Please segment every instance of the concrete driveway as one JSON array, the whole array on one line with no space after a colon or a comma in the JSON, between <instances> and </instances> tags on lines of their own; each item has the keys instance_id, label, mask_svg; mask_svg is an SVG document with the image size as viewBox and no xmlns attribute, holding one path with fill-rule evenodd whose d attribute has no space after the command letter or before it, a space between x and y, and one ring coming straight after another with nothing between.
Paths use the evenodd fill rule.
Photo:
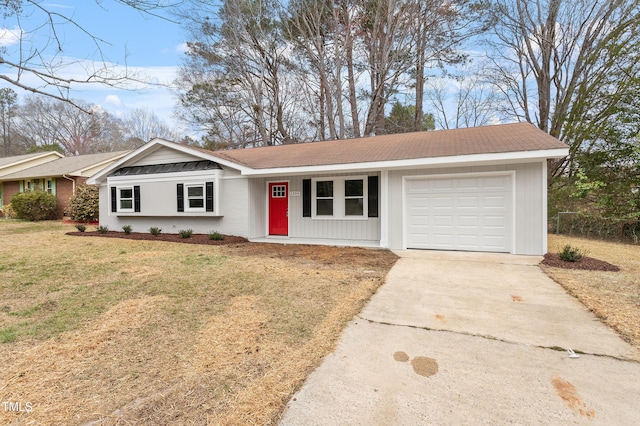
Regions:
<instances>
[{"instance_id":1,"label":"concrete driveway","mask_svg":"<svg viewBox=\"0 0 640 426\"><path fill-rule=\"evenodd\" d=\"M346 328L337 348L309 378L289 403L281 425L317 425L540 424L638 425L640 420L640 365L637 352L536 267L541 258L495 254L420 251L397 252L402 257L389 273L387 280L359 315ZM579 358L570 358L567 348L579 353Z\"/></svg>"}]
</instances>

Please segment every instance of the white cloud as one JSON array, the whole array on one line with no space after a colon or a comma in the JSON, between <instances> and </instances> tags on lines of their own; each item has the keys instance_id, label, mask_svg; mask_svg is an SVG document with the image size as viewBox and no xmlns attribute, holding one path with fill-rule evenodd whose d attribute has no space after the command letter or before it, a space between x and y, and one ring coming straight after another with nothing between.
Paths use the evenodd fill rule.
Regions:
<instances>
[{"instance_id":1,"label":"white cloud","mask_svg":"<svg viewBox=\"0 0 640 426\"><path fill-rule=\"evenodd\" d=\"M121 106L123 104L122 103L119 96L117 95L115 95L111 94L113 95L108 95L106 96L104 101L108 104L112 104L117 106Z\"/></svg>"},{"instance_id":2,"label":"white cloud","mask_svg":"<svg viewBox=\"0 0 640 426\"><path fill-rule=\"evenodd\" d=\"M0 46L9 46L13 45L18 44L22 36L22 30L16 26L13 30L4 28L0 28Z\"/></svg>"},{"instance_id":3,"label":"white cloud","mask_svg":"<svg viewBox=\"0 0 640 426\"><path fill-rule=\"evenodd\" d=\"M175 47L175 51L179 53L187 53L189 52L189 48L186 42L183 42Z\"/></svg>"}]
</instances>

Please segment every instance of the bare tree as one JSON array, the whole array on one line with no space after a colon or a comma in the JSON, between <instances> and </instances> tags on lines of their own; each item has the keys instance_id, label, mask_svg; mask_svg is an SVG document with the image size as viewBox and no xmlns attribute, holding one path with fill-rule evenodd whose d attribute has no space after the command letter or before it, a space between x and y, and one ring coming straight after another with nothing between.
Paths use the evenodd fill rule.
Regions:
<instances>
[{"instance_id":1,"label":"bare tree","mask_svg":"<svg viewBox=\"0 0 640 426\"><path fill-rule=\"evenodd\" d=\"M81 105L75 103L71 98L71 92L74 87L90 84L99 84L116 87L120 87L132 81L139 81L142 77L123 67L117 66L108 60L103 53L103 48L109 42L98 37L83 23L76 20L73 15L63 13L52 3L30 0L6 0L0 4L0 13L5 17L5 25L13 23L18 30L13 32L16 38L15 43L10 46L3 46L0 50L0 64L3 68L0 78L15 87L70 103L82 109ZM74 36L86 38L87 51L82 75L68 76L67 71L70 64L65 52L63 27L74 32ZM112 3L118 3L135 9L146 14L167 19L168 13L186 2L185 0L111 0ZM98 6L105 8L108 2L104 0L94 0Z\"/></svg>"},{"instance_id":2,"label":"bare tree","mask_svg":"<svg viewBox=\"0 0 640 426\"><path fill-rule=\"evenodd\" d=\"M497 107L499 102L498 94L493 87L484 80L479 71L474 72L468 72L457 78L432 80L427 91L432 108L436 111L436 121L440 127L445 129L469 127L476 127L488 125L494 122L498 122L501 117L497 113Z\"/></svg>"},{"instance_id":3,"label":"bare tree","mask_svg":"<svg viewBox=\"0 0 640 426\"><path fill-rule=\"evenodd\" d=\"M414 52L415 34L412 30L412 21L417 14L419 1L405 0L363 0L359 17L359 30L362 34L363 44L367 61L367 69L370 83L368 93L369 103L364 130L364 135L372 135L378 132L384 132L385 106L391 95L395 92L403 77L413 63L410 52Z\"/></svg>"},{"instance_id":4,"label":"bare tree","mask_svg":"<svg viewBox=\"0 0 640 426\"><path fill-rule=\"evenodd\" d=\"M289 103L287 85L284 76L288 68L288 45L283 42L282 29L279 22L279 3L275 0L227 0L216 13L215 22L206 15L202 17L195 16L192 29L194 42L190 43L190 54L188 63L182 68L178 83L186 92L181 96L182 114L195 123L201 118L214 119L221 117L234 120L235 131L227 133L228 137L241 137L235 140L227 139L228 146L269 145L295 142L296 137L291 135L287 127L288 117L292 112L286 108ZM222 125L208 122L209 130L216 132L224 131ZM204 111L211 108L218 109L209 113Z\"/></svg>"},{"instance_id":5,"label":"bare tree","mask_svg":"<svg viewBox=\"0 0 640 426\"><path fill-rule=\"evenodd\" d=\"M172 129L150 110L141 108L137 108L127 113L122 119L121 125L125 140L135 139L147 142L152 139L157 137L173 141L179 141L183 138L180 133Z\"/></svg>"},{"instance_id":6,"label":"bare tree","mask_svg":"<svg viewBox=\"0 0 640 426\"><path fill-rule=\"evenodd\" d=\"M111 115L94 105L81 101L73 100L73 104L65 101L61 101L41 96L33 95L25 98L21 106L20 120L16 123L17 130L23 139L31 146L43 146L60 145L67 155L81 155L102 152L108 152L121 147L117 145L122 139L120 134L114 132L114 120ZM79 113L75 105L76 105L92 114Z\"/></svg>"},{"instance_id":7,"label":"bare tree","mask_svg":"<svg viewBox=\"0 0 640 426\"><path fill-rule=\"evenodd\" d=\"M488 74L502 93L505 103L505 108L513 117L530 122L553 135L562 138L563 128L578 92L592 80L602 78L616 66L616 61L606 61L601 58L611 58L612 41L617 46L639 46L640 4L634 0L493 0L493 9L496 25L493 37L485 41L491 47L490 54L493 64ZM618 53L623 54L624 50L618 49ZM627 60L617 55L618 60ZM637 55L637 49L632 54Z\"/></svg>"},{"instance_id":8,"label":"bare tree","mask_svg":"<svg viewBox=\"0 0 640 426\"><path fill-rule=\"evenodd\" d=\"M422 127L426 74L427 70L435 68L442 68L462 63L466 60L466 54L461 53L459 48L463 42L487 30L489 21L483 13L485 9L482 2L474 0L425 0L417 2L416 19L413 20L414 30L416 35L414 77L415 75L415 109L416 113L414 125L417 131Z\"/></svg>"}]
</instances>

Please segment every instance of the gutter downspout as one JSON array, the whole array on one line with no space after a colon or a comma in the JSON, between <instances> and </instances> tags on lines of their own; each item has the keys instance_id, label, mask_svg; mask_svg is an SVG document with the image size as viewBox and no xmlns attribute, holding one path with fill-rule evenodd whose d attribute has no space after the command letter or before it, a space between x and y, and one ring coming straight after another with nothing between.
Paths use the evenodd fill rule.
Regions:
<instances>
[{"instance_id":1,"label":"gutter downspout","mask_svg":"<svg viewBox=\"0 0 640 426\"><path fill-rule=\"evenodd\" d=\"M72 195L75 195L76 183L74 179L70 177L66 176L68 175L63 174L62 177L66 179L71 181L72 183Z\"/></svg>"},{"instance_id":2,"label":"gutter downspout","mask_svg":"<svg viewBox=\"0 0 640 426\"><path fill-rule=\"evenodd\" d=\"M62 176L63 178L71 181L72 183L72 196L75 195L76 185L76 183L74 179L64 174ZM63 218L65 213L66 212L63 212ZM57 199L57 194L56 197ZM65 209L66 211L66 208Z\"/></svg>"}]
</instances>

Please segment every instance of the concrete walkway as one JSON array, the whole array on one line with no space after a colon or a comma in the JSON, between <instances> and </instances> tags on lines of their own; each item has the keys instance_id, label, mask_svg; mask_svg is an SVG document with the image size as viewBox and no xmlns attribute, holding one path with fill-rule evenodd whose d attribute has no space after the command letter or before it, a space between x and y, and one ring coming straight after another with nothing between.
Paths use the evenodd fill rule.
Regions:
<instances>
[{"instance_id":1,"label":"concrete walkway","mask_svg":"<svg viewBox=\"0 0 640 426\"><path fill-rule=\"evenodd\" d=\"M281 425L288 425L556 424L623 425L640 425L640 363L631 360L639 354L541 271L536 265L542 258L493 254L422 251L397 252L402 257L390 272L385 283L358 316L347 327L337 348L309 378L287 406ZM579 358L569 358L569 347L579 354Z\"/></svg>"}]
</instances>

